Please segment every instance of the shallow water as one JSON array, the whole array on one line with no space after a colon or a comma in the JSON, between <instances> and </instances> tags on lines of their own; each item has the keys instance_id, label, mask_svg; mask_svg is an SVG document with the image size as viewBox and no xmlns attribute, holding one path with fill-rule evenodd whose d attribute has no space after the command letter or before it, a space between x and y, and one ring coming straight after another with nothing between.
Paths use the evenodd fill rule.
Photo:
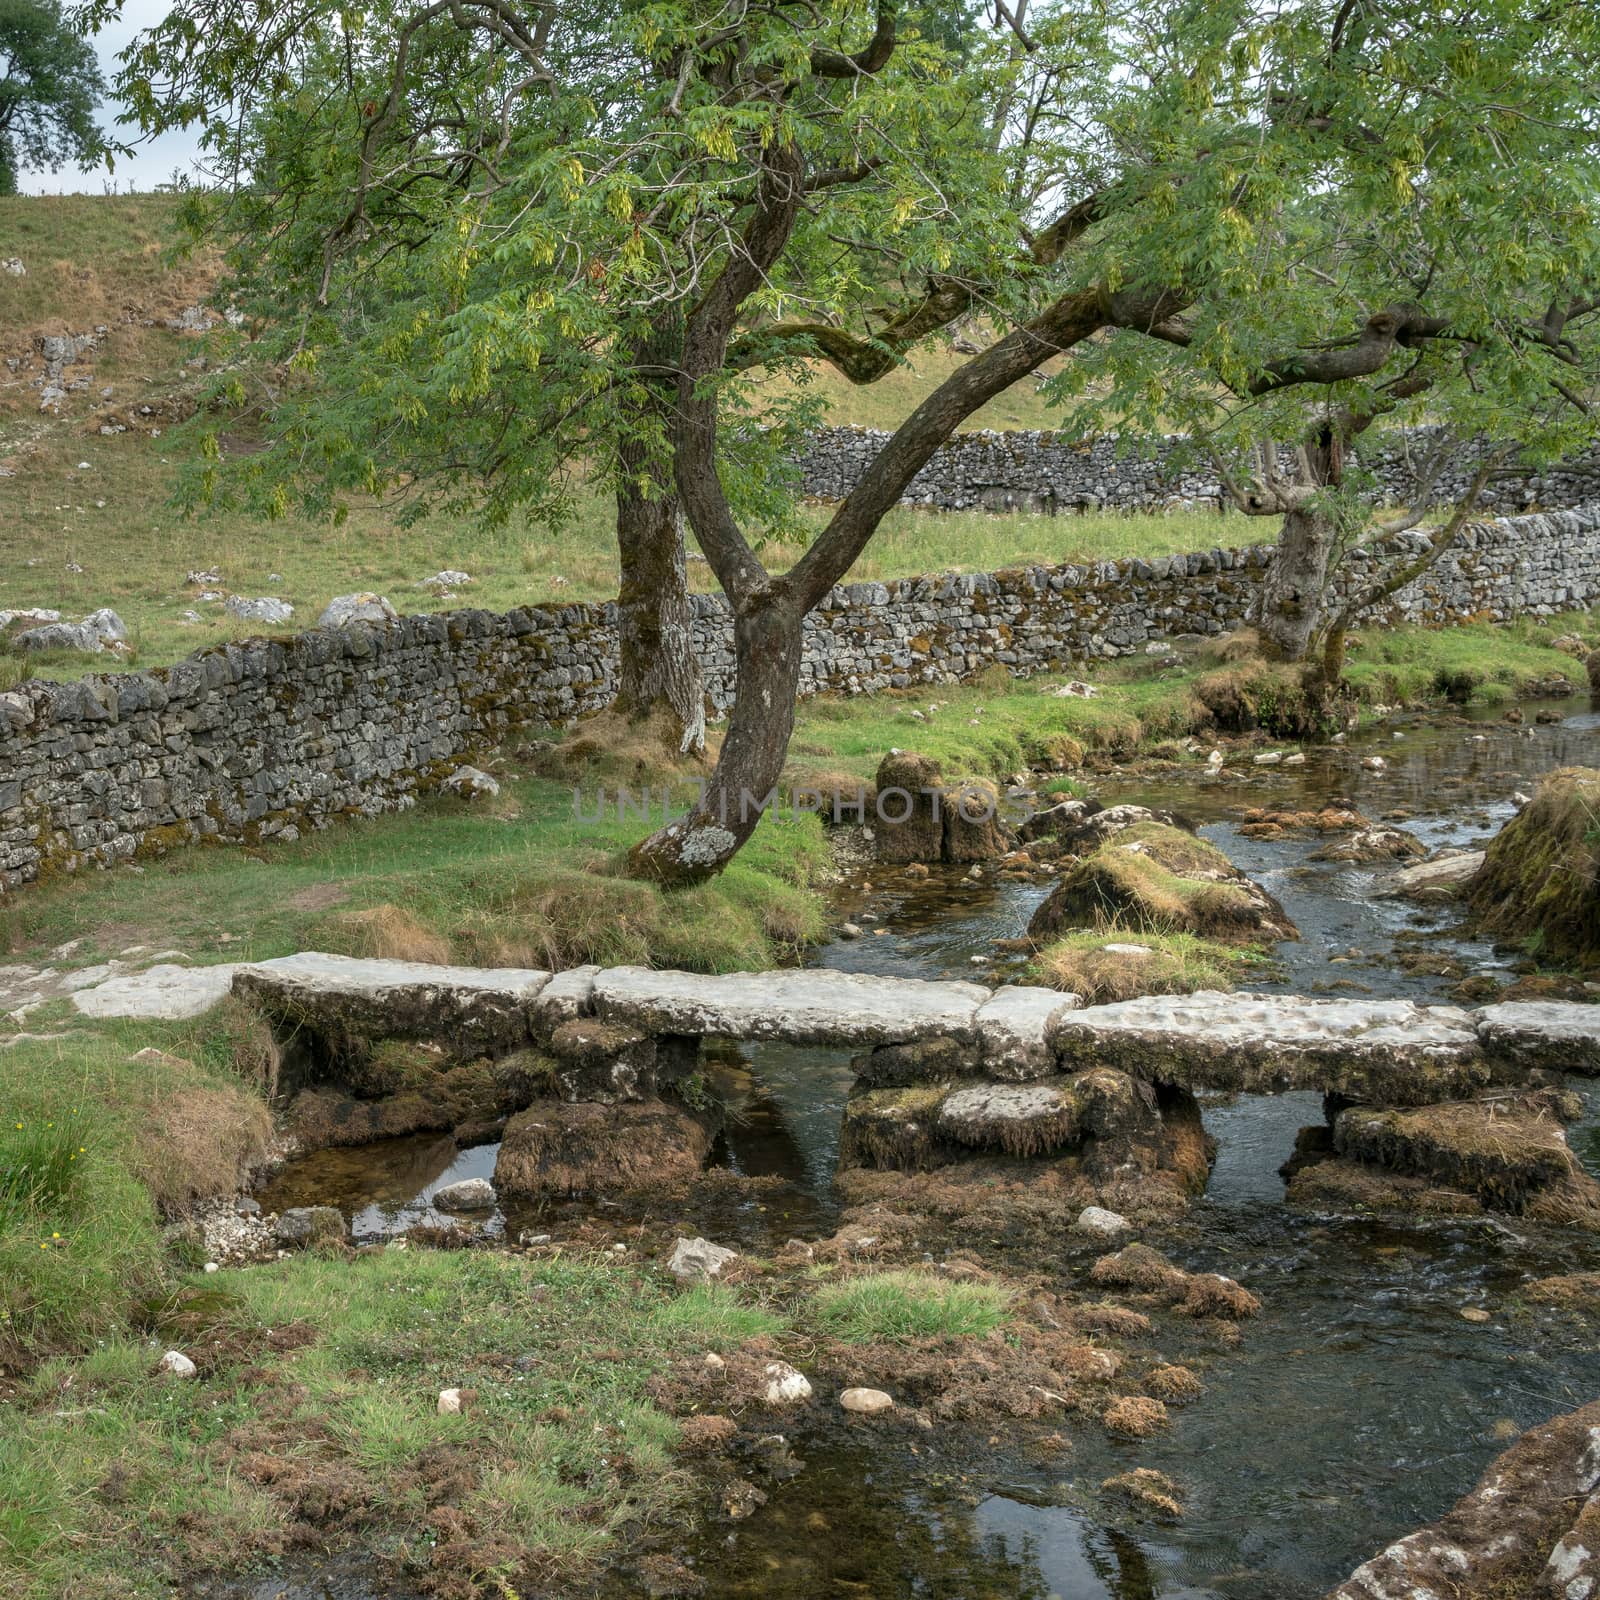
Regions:
<instances>
[{"instance_id":1,"label":"shallow water","mask_svg":"<svg viewBox=\"0 0 1600 1600\"><path fill-rule=\"evenodd\" d=\"M1517 1286L1542 1274L1600 1268L1600 1240L1484 1221L1409 1225L1310 1218L1287 1210L1278 1171L1300 1127L1322 1121L1321 1097L1295 1094L1202 1102L1220 1153L1206 1196L1157 1242L1185 1267L1227 1272L1262 1297L1264 1312L1204 1371L1205 1396L1176 1414L1169 1433L1133 1446L1074 1431L1071 1450L1048 1467L985 1448L980 1468L943 1458L924 1436L890 1428L847 1444L798 1441L808 1467L747 1523L709 1529L694 1556L708 1596L807 1600L824 1595L940 1600L1297 1600L1321 1594L1392 1537L1444 1512L1515 1432L1600 1394L1600 1354L1556 1315L1519 1308ZM1598 759L1600 710L1564 701L1565 722L1552 728L1410 726L1311 751L1305 767L1258 769L1240 778L1105 781L1100 796L1180 809L1286 905L1303 937L1280 948L1281 974L1259 985L1306 993L1337 983L1379 995L1441 1000L1455 979L1406 974L1391 961L1399 938L1416 934L1470 971L1503 969L1504 958L1453 933L1449 912L1372 899L1372 882L1390 869L1310 862L1319 840L1252 841L1237 834L1238 811L1268 801L1312 808L1341 795L1375 818L1398 807L1428 845L1470 844L1493 833L1513 811L1511 795L1554 766ZM717 1069L733 1110L719 1157L738 1171L786 1180L757 1206L714 1201L691 1213L709 1235L754 1248L829 1226L840 1111L851 1081L848 1053L760 1045ZM917 879L875 871L846 891L848 911L866 933L816 952L825 967L925 977L995 977L994 941L1022 932L1043 888L968 881L954 871ZM342 1205L362 1237L442 1220L427 1201L444 1181L492 1174L495 1146L457 1153L448 1138L426 1137L360 1151L328 1152L294 1164L260 1198L268 1207L315 1201ZM1170 1529L1141 1522L1102 1501L1100 1481L1137 1464L1163 1470L1182 1487L1189 1513ZM1600 1174L1600 1092L1589 1086L1590 1114L1572 1136L1581 1158ZM496 1229L536 1228L543 1214L532 1208L495 1217ZM1085 1271L1097 1249L1063 1241L1063 1266ZM1391 765L1375 774L1358 763L1377 750ZM1463 1307L1490 1309L1489 1324L1464 1321Z\"/></svg>"}]
</instances>

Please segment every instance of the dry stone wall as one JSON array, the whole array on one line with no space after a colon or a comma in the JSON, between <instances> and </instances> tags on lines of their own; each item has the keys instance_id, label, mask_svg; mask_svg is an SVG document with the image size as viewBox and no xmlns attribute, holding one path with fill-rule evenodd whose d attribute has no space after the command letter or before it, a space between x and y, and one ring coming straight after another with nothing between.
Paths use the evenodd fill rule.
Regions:
<instances>
[{"instance_id":1,"label":"dry stone wall","mask_svg":"<svg viewBox=\"0 0 1600 1600\"><path fill-rule=\"evenodd\" d=\"M1109 434L1079 443L1055 431L983 431L959 434L939 450L906 489L902 502L932 509L1054 512L1082 510L1217 506L1223 493L1214 467L1180 435L1147 446ZM816 429L793 457L799 488L806 495L829 501L844 499L889 436L884 432L852 427ZM1529 476L1492 482L1481 497L1489 509L1504 512L1529 508L1569 509L1592 500L1600 487L1599 443L1572 461ZM1414 493L1420 470L1433 460L1436 429L1418 428L1358 445L1360 463L1373 477L1376 499L1404 505ZM1446 500L1464 495L1472 482L1479 450L1471 444L1458 447L1436 480L1435 492ZM1282 470L1293 471L1293 451L1285 446L1280 453Z\"/></svg>"},{"instance_id":2,"label":"dry stone wall","mask_svg":"<svg viewBox=\"0 0 1600 1600\"><path fill-rule=\"evenodd\" d=\"M0 697L0 891L55 873L156 853L186 841L285 838L343 815L370 815L407 806L467 760L528 726L559 722L610 703L615 687L615 608L579 605L550 610L456 611L216 647L168 668L87 678L66 684L29 681ZM1245 621L1271 551L1255 547L1140 560L855 584L837 588L807 622L802 693L851 693L955 680L1000 662L1016 676L1145 650L1153 642L1186 634L1219 634ZM1386 608L1387 618L1438 622L1547 613L1600 603L1600 507L1471 525L1438 566ZM725 711L734 688L730 621L720 597L695 599L695 640L715 710ZM1385 550L1357 553L1346 582L1403 555L1418 535Z\"/></svg>"}]
</instances>

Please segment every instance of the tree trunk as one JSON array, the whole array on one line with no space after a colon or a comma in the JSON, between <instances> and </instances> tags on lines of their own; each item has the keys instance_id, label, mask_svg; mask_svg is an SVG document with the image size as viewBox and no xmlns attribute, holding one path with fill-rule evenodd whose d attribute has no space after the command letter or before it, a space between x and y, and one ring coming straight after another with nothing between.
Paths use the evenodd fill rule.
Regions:
<instances>
[{"instance_id":1,"label":"tree trunk","mask_svg":"<svg viewBox=\"0 0 1600 1600\"><path fill-rule=\"evenodd\" d=\"M1268 659L1292 662L1304 659L1322 620L1329 562L1337 527L1326 511L1313 504L1286 513L1272 561L1262 580L1256 620L1263 651Z\"/></svg>"},{"instance_id":2,"label":"tree trunk","mask_svg":"<svg viewBox=\"0 0 1600 1600\"><path fill-rule=\"evenodd\" d=\"M1306 657L1324 616L1329 563L1339 528L1333 510L1317 491L1340 485L1346 440L1332 425L1325 424L1300 449L1295 495L1286 511L1272 563L1263 577L1256 609L1256 623L1266 658L1294 663ZM1269 467L1276 472L1269 443Z\"/></svg>"},{"instance_id":3,"label":"tree trunk","mask_svg":"<svg viewBox=\"0 0 1600 1600\"><path fill-rule=\"evenodd\" d=\"M683 326L675 314L665 314L633 350L638 380L623 398L616 513L620 566L618 606L619 679L615 710L639 721L665 712L679 754L701 753L705 746L705 699L703 677L693 646L691 602L687 587L683 513L670 455L662 437L669 436L682 352Z\"/></svg>"},{"instance_id":4,"label":"tree trunk","mask_svg":"<svg viewBox=\"0 0 1600 1600\"><path fill-rule=\"evenodd\" d=\"M735 614L736 698L716 765L697 803L685 816L666 825L635 846L630 855L630 874L673 886L697 882L721 871L754 832L766 799L779 784L794 723L801 664L804 613L793 603L772 604L761 596Z\"/></svg>"},{"instance_id":5,"label":"tree trunk","mask_svg":"<svg viewBox=\"0 0 1600 1600\"><path fill-rule=\"evenodd\" d=\"M669 719L672 738L681 754L702 752L705 746L705 690L700 665L693 648L692 611L687 585L683 517L670 470L650 463L636 445L624 444L620 450L624 475L616 494L616 527L620 559L618 607L619 682L614 709L631 719L644 720L663 711ZM641 474L653 485L649 497L638 486Z\"/></svg>"}]
</instances>

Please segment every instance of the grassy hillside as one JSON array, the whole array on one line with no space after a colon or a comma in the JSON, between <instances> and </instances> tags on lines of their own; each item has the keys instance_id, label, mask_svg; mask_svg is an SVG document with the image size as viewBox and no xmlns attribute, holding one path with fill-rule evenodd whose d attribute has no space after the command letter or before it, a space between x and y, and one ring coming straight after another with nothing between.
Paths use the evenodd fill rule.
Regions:
<instances>
[{"instance_id":1,"label":"grassy hillside","mask_svg":"<svg viewBox=\"0 0 1600 1600\"><path fill-rule=\"evenodd\" d=\"M115 608L133 630L136 662L155 666L198 648L260 629L231 621L218 601L202 602L187 573L217 568L220 592L284 598L296 607L294 625L310 625L332 595L370 587L385 593L402 610L470 603L498 609L523 603L608 598L617 592L616 558L608 505L596 497L580 497L576 522L558 533L523 523L493 536L458 518L437 517L404 529L389 506L366 506L340 528L292 517L273 523L236 515L181 520L169 502L185 442L172 428L189 410L207 352L204 336L174 332L169 325L183 310L205 300L214 279L210 262L175 258L169 196L0 198L0 254L21 257L27 276L0 275L0 350L20 365L0 374L0 482L9 515L0 520L0 607L44 607L75 618L106 604ZM1039 517L901 512L890 517L852 575L864 579L1144 554L1250 541L1270 532L1252 519L1211 515ZM815 378L835 421L889 426L963 358L941 346L869 389L856 389L825 368ZM57 416L39 412L42 336L106 329L90 359L66 369L68 393ZM1050 421L1031 386L1022 386L973 419L973 426L1039 426ZM59 677L105 665L104 659L0 660L0 681L26 670ZM445 567L466 570L475 580L459 601L439 602L415 585ZM770 544L764 552L774 565L787 565L800 551ZM713 587L706 566L695 563L695 586ZM816 507L806 517L817 526L827 513Z\"/></svg>"}]
</instances>

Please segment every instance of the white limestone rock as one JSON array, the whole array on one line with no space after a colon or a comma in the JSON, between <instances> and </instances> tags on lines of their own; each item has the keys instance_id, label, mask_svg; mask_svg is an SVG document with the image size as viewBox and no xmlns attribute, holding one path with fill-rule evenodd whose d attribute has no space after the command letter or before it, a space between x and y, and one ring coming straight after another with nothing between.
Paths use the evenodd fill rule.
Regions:
<instances>
[{"instance_id":1,"label":"white limestone rock","mask_svg":"<svg viewBox=\"0 0 1600 1600\"><path fill-rule=\"evenodd\" d=\"M780 1040L792 1043L847 1046L907 1042L947 1035L972 1043L976 1037L975 1016L992 992L976 984L928 981L823 970L796 970L715 976L623 966L600 973L593 988L596 1014L653 1034L720 1035L755 1041Z\"/></svg>"},{"instance_id":2,"label":"white limestone rock","mask_svg":"<svg viewBox=\"0 0 1600 1600\"><path fill-rule=\"evenodd\" d=\"M769 1405L786 1405L799 1403L809 1399L812 1394L812 1385L804 1375L788 1363L779 1361L767 1364L764 1370L766 1380L765 1397Z\"/></svg>"},{"instance_id":3,"label":"white limestone rock","mask_svg":"<svg viewBox=\"0 0 1600 1600\"><path fill-rule=\"evenodd\" d=\"M1077 1231L1102 1237L1112 1237L1128 1230L1132 1227L1127 1218L1116 1212L1097 1206L1088 1206L1082 1210L1073 1225Z\"/></svg>"},{"instance_id":4,"label":"white limestone rock","mask_svg":"<svg viewBox=\"0 0 1600 1600\"><path fill-rule=\"evenodd\" d=\"M982 1067L993 1078L1015 1082L1046 1076L1055 1070L1054 1044L1056 1020L1082 1003L1078 996L1053 989L1034 986L1006 986L996 990L975 1014Z\"/></svg>"},{"instance_id":5,"label":"white limestone rock","mask_svg":"<svg viewBox=\"0 0 1600 1600\"><path fill-rule=\"evenodd\" d=\"M491 775L472 765L464 765L457 768L442 780L441 787L446 790L468 800L496 796L500 793L500 784Z\"/></svg>"},{"instance_id":6,"label":"white limestone rock","mask_svg":"<svg viewBox=\"0 0 1600 1600\"><path fill-rule=\"evenodd\" d=\"M386 598L371 592L363 592L338 596L331 600L319 618L317 626L321 628L343 628L355 623L382 624L398 621L398 613Z\"/></svg>"},{"instance_id":7,"label":"white limestone rock","mask_svg":"<svg viewBox=\"0 0 1600 1600\"><path fill-rule=\"evenodd\" d=\"M1478 1034L1486 1050L1497 1056L1506 1056L1522 1067L1541 1067L1600 1076L1600 1005L1553 1001L1522 1001L1488 1005L1474 1012Z\"/></svg>"},{"instance_id":8,"label":"white limestone rock","mask_svg":"<svg viewBox=\"0 0 1600 1600\"><path fill-rule=\"evenodd\" d=\"M839 1404L842 1409L853 1414L865 1416L877 1416L892 1410L894 1406L893 1398L885 1391L868 1387L853 1387L840 1392Z\"/></svg>"},{"instance_id":9,"label":"white limestone rock","mask_svg":"<svg viewBox=\"0 0 1600 1600\"><path fill-rule=\"evenodd\" d=\"M164 1353L157 1365L157 1372L178 1379L188 1379L197 1376L197 1368L192 1359L182 1352L175 1350L170 1350Z\"/></svg>"},{"instance_id":10,"label":"white limestone rock","mask_svg":"<svg viewBox=\"0 0 1600 1600\"><path fill-rule=\"evenodd\" d=\"M76 989L72 994L73 1004L80 1013L94 1018L130 1018L175 1021L200 1016L214 1008L229 994L237 967L233 964L193 967L160 962L140 972L119 972L93 985Z\"/></svg>"},{"instance_id":11,"label":"white limestone rock","mask_svg":"<svg viewBox=\"0 0 1600 1600\"><path fill-rule=\"evenodd\" d=\"M275 1020L319 1034L337 1050L342 1041L356 1039L407 1038L432 1041L472 1054L513 1048L530 1040L528 1008L550 981L550 973L534 969L492 969L446 966L309 952L238 967L233 978L234 992L257 1003Z\"/></svg>"},{"instance_id":12,"label":"white limestone rock","mask_svg":"<svg viewBox=\"0 0 1600 1600\"><path fill-rule=\"evenodd\" d=\"M1403 868L1381 880L1372 890L1376 897L1434 900L1453 899L1461 887L1476 874L1483 864L1485 853L1480 850L1457 852Z\"/></svg>"},{"instance_id":13,"label":"white limestone rock","mask_svg":"<svg viewBox=\"0 0 1600 1600\"><path fill-rule=\"evenodd\" d=\"M1185 996L1148 996L1065 1013L1056 1023L1057 1053L1063 1064L1111 1066L1148 1081L1249 1092L1307 1089L1333 1090L1378 1105L1420 1105L1457 1097L1509 1077L1482 1052L1473 1015L1455 1006L1420 1006L1408 1001L1312 998L1203 991Z\"/></svg>"},{"instance_id":14,"label":"white limestone rock","mask_svg":"<svg viewBox=\"0 0 1600 1600\"><path fill-rule=\"evenodd\" d=\"M240 596L228 596L223 609L236 620L272 625L286 623L293 617L294 606L276 597L249 598Z\"/></svg>"},{"instance_id":15,"label":"white limestone rock","mask_svg":"<svg viewBox=\"0 0 1600 1600\"><path fill-rule=\"evenodd\" d=\"M438 1211L459 1212L490 1209L497 1203L497 1193L491 1182L481 1178L467 1178L443 1186L432 1195L431 1203Z\"/></svg>"},{"instance_id":16,"label":"white limestone rock","mask_svg":"<svg viewBox=\"0 0 1600 1600\"><path fill-rule=\"evenodd\" d=\"M602 970L598 965L586 964L557 972L542 989L532 1004L532 1014L541 1031L552 1031L562 1023L592 1014L595 983Z\"/></svg>"},{"instance_id":17,"label":"white limestone rock","mask_svg":"<svg viewBox=\"0 0 1600 1600\"><path fill-rule=\"evenodd\" d=\"M718 1245L702 1237L690 1238L678 1237L667 1268L679 1282L702 1282L718 1276L728 1263L738 1258L739 1253L731 1248Z\"/></svg>"}]
</instances>

